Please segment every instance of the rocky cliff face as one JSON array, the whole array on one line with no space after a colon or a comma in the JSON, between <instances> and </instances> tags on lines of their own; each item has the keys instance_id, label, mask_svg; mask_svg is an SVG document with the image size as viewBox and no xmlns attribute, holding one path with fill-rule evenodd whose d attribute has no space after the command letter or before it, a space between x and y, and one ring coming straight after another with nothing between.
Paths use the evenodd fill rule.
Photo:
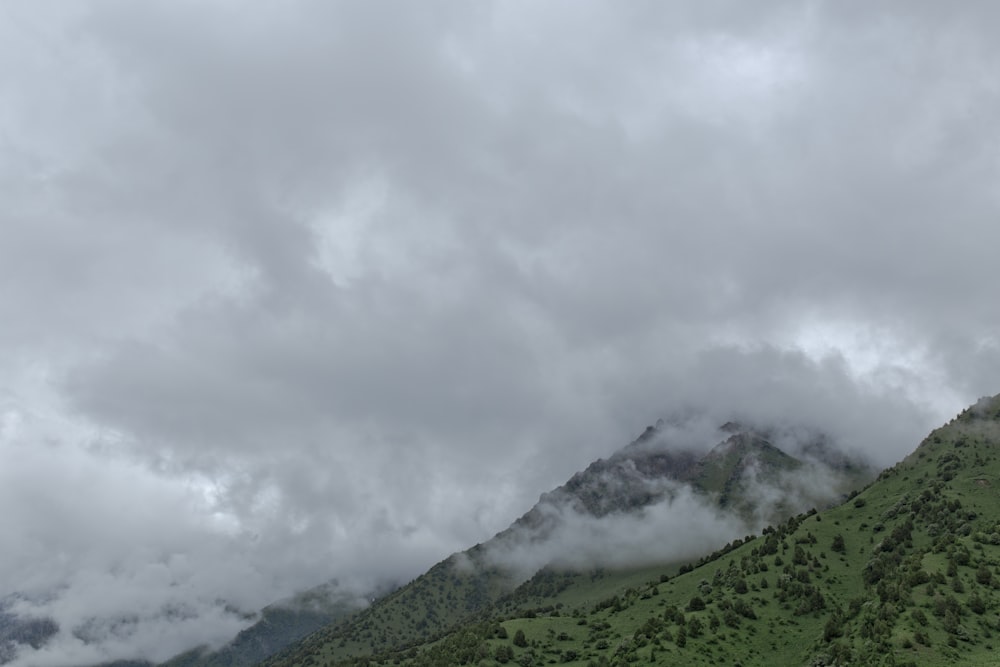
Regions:
<instances>
[{"instance_id":1,"label":"rocky cliff face","mask_svg":"<svg viewBox=\"0 0 1000 667\"><path fill-rule=\"evenodd\" d=\"M597 460L556 489L541 496L538 504L513 524L512 529L530 530L538 540L551 528L554 513L545 509L555 507L598 518L637 511L670 498L682 487L687 487L720 509L735 512L748 521L756 519L766 522L777 519L791 511L802 511L801 502L824 506L874 477L873 469L838 452L822 434L802 430L797 437L729 422L704 435L717 441L690 442L690 438L671 439L677 429L666 428L661 420L656 426L650 426L634 441L608 458ZM780 441L794 451L796 456L773 444L772 440ZM822 484L812 484L820 477Z\"/></svg>"}]
</instances>

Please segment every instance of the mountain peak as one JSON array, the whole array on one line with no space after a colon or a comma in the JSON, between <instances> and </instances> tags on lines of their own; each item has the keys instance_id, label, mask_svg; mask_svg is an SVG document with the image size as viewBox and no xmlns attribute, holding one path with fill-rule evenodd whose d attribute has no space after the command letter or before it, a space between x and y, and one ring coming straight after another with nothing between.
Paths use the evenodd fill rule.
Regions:
<instances>
[{"instance_id":1,"label":"mountain peak","mask_svg":"<svg viewBox=\"0 0 1000 667\"><path fill-rule=\"evenodd\" d=\"M726 421L723 425L719 427L719 430L726 433L736 433L741 432L747 430L745 426L741 423L737 421Z\"/></svg>"}]
</instances>

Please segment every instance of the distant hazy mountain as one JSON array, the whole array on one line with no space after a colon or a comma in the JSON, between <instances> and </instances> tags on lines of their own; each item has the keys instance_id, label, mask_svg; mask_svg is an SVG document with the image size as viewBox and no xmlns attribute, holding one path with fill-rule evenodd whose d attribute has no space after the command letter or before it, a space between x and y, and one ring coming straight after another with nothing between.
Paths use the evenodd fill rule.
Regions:
<instances>
[{"instance_id":1,"label":"distant hazy mountain","mask_svg":"<svg viewBox=\"0 0 1000 667\"><path fill-rule=\"evenodd\" d=\"M8 596L0 601L0 665L14 659L19 645L29 646L36 649L41 647L52 636L60 629L55 622L48 618L20 617L10 611L11 607L16 600L16 596Z\"/></svg>"},{"instance_id":2,"label":"distant hazy mountain","mask_svg":"<svg viewBox=\"0 0 1000 667\"><path fill-rule=\"evenodd\" d=\"M376 591L364 597L340 588L334 580L262 609L255 623L241 632L227 645L214 651L204 647L196 647L164 664L170 667L231 667L254 664L327 624L362 608ZM0 665L12 661L21 649L41 649L61 629L52 619L20 616L10 610L19 597L13 594L0 602ZM89 667L152 667L153 663L141 660L120 660ZM99 641L100 637L86 624L72 630L80 641ZM94 619L92 626L102 627L101 619Z\"/></svg>"},{"instance_id":3,"label":"distant hazy mountain","mask_svg":"<svg viewBox=\"0 0 1000 667\"><path fill-rule=\"evenodd\" d=\"M342 589L333 581L306 591L286 600L263 609L257 622L237 635L230 643L215 651L202 648L192 650L164 663L162 667L239 667L256 664L316 630L361 608L367 603L367 599Z\"/></svg>"}]
</instances>

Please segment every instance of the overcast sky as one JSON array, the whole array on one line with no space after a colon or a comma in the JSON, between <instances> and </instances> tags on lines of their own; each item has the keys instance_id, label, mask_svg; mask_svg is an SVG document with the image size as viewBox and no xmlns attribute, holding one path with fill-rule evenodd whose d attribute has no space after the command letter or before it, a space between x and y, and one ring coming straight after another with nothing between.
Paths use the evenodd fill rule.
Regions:
<instances>
[{"instance_id":1,"label":"overcast sky","mask_svg":"<svg viewBox=\"0 0 1000 667\"><path fill-rule=\"evenodd\" d=\"M221 639L240 627L214 603L221 598L249 610L333 576L359 583L415 575L448 554L490 537L579 468L625 444L661 415L686 407L815 424L886 465L909 453L927 431L982 395L1000 393L1000 41L1000 6L992 2L491 2L10 0L0 4L0 592L23 592L65 629L55 649L17 664L59 664L138 652L159 659L194 641ZM109 626L99 649L80 647L69 631L90 615L139 621ZM169 604L181 609L169 625L156 620Z\"/></svg>"}]
</instances>

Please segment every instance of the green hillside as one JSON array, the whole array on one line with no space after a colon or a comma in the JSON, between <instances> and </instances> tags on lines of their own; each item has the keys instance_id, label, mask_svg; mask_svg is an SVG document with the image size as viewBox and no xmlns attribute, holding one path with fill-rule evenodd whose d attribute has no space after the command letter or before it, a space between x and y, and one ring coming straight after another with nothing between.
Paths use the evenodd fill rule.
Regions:
<instances>
[{"instance_id":1,"label":"green hillside","mask_svg":"<svg viewBox=\"0 0 1000 667\"><path fill-rule=\"evenodd\" d=\"M683 481L720 504L745 482L743 477L750 469L770 479L803 464L781 453L759 437L734 433L705 457L653 444L659 430L650 426L638 439L606 460L597 461L564 485L543 496L539 504L490 541L449 557L404 587L383 598L368 609L323 628L267 664L283 664L289 655L323 654L328 660L338 661L419 645L473 619L486 618L530 597L543 607L552 603L543 595L528 593L548 571L542 572L518 589L523 573L498 565L490 556L493 549L516 548L546 541L559 524L558 515L545 510L557 506L596 517L632 512L664 498L667 492L648 482ZM564 575L563 589L571 581L585 575Z\"/></svg>"},{"instance_id":2,"label":"green hillside","mask_svg":"<svg viewBox=\"0 0 1000 667\"><path fill-rule=\"evenodd\" d=\"M723 665L992 665L1000 663L1000 495L1000 396L980 401L947 425L931 433L912 455L888 470L860 494L829 510L801 514L746 539L738 540L694 563L626 572L564 573L545 569L512 594L500 597L445 634L432 634L369 657L350 657L338 650L368 633L393 633L407 619L361 615L352 627L328 628L266 664L277 665L498 665L617 665L640 664ZM454 598L460 587L454 573L441 573L419 593L400 591L396 614L408 613L416 625L425 620L425 596L452 596L454 618L461 617L469 598ZM488 595L489 583L480 581L482 594Z\"/></svg>"}]
</instances>

